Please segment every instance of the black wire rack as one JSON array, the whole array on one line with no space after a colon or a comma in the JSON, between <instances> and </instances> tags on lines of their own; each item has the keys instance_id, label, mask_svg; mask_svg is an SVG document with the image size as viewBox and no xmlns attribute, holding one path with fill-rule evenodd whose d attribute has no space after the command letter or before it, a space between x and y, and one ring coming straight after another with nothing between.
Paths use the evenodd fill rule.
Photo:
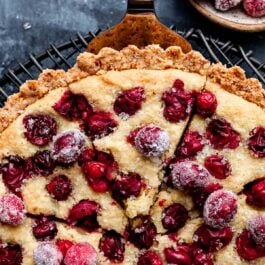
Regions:
<instances>
[{"instance_id":1,"label":"black wire rack","mask_svg":"<svg viewBox=\"0 0 265 265\"><path fill-rule=\"evenodd\" d=\"M0 78L0 106L3 106L8 96L18 91L20 85L29 79L36 79L40 73L46 68L55 69L62 69L66 70L70 68L74 65L77 56L86 49L88 43L99 34L101 30L94 32L89 32L86 36L78 33L77 36L62 44L57 46L51 44L49 48L43 52L37 55L33 54L29 54L29 59L23 63L18 63L18 65L12 69L8 69L2 78ZM206 35L199 29L192 28L184 31L177 31L175 26L173 24L170 28L176 31L190 42L195 50L199 51L207 58L213 62L221 62L229 67L235 65L241 66L246 72L248 76L253 76L260 80L263 85L265 85L265 62L261 62L256 58L252 50L246 51L240 46L234 44L230 41L224 41Z\"/></svg>"}]
</instances>

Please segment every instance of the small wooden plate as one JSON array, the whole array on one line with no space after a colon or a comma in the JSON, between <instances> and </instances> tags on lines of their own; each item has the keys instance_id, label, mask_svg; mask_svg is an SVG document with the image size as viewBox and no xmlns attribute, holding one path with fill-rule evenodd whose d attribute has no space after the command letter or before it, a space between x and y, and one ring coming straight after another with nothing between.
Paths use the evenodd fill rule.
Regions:
<instances>
[{"instance_id":1,"label":"small wooden plate","mask_svg":"<svg viewBox=\"0 0 265 265\"><path fill-rule=\"evenodd\" d=\"M242 7L238 7L225 12L222 12L215 9L213 1L207 0L189 0L190 2L199 12L210 20L224 27L239 31L248 32L259 32L265 30L265 17L257 18L253 18L247 15L242 9Z\"/></svg>"}]
</instances>

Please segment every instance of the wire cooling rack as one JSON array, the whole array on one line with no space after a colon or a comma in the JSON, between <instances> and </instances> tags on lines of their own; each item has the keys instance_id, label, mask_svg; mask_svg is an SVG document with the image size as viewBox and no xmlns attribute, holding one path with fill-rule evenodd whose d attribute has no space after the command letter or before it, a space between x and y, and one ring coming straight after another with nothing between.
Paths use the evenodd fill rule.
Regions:
<instances>
[{"instance_id":1,"label":"wire cooling rack","mask_svg":"<svg viewBox=\"0 0 265 265\"><path fill-rule=\"evenodd\" d=\"M29 59L23 63L18 63L18 65L12 69L8 69L2 78L0 78L0 106L4 106L3 105L8 96L18 91L20 85L29 79L36 79L40 73L46 68L55 69L62 69L66 70L70 68L74 65L77 56L86 49L88 43L99 34L101 30L94 32L89 32L86 36L78 33L77 36L62 44L57 46L51 44L49 48L43 52L37 55L33 54L29 54ZM192 45L194 49L199 51L207 58L213 62L221 62L229 67L235 65L239 65L246 71L247 75L255 77L261 81L265 86L265 62L261 62L256 58L252 50L246 51L240 46L234 44L230 41L225 41L207 36L199 29L192 28L184 31L177 31L181 35L187 39ZM172 25L171 29L176 31L176 26Z\"/></svg>"}]
</instances>

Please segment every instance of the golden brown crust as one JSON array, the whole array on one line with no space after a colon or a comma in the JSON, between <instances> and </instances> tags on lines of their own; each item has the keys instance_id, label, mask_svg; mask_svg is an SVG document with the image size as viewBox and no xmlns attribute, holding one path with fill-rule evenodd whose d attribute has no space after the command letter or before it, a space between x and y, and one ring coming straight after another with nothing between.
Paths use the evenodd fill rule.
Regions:
<instances>
[{"instance_id":1,"label":"golden brown crust","mask_svg":"<svg viewBox=\"0 0 265 265\"><path fill-rule=\"evenodd\" d=\"M165 50L161 49L158 45L150 45L143 49L139 49L135 46L131 45L118 52L110 48L104 48L96 55L86 52L79 55L76 65L67 72L60 70L45 70L37 80L31 80L22 85L19 92L9 97L4 107L0 109L0 133L28 106L42 97L51 90L60 87L66 87L71 83L90 75L100 74L103 72L112 70L141 69L149 69L160 70L173 68L202 75L208 75L210 80L221 85L226 90L244 98L260 106L265 110L265 93L262 88L260 83L255 79L247 79L242 69L238 67L228 69L219 64L211 66L208 60L203 57L199 52L194 51L184 54L179 47L173 46Z\"/></svg>"},{"instance_id":2,"label":"golden brown crust","mask_svg":"<svg viewBox=\"0 0 265 265\"><path fill-rule=\"evenodd\" d=\"M208 70L207 74L208 80L218 84L224 89L231 93L235 94L251 102L256 104L265 110L265 91L262 87L261 83L257 79L253 78L247 78L243 69L237 66L231 68L227 68L221 64L213 64Z\"/></svg>"}]
</instances>

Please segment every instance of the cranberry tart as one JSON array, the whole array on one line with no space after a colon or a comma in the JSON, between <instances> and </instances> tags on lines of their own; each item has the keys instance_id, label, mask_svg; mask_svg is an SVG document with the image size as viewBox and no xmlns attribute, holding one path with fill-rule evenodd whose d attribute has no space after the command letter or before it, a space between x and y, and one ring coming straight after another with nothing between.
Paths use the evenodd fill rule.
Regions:
<instances>
[{"instance_id":1,"label":"cranberry tart","mask_svg":"<svg viewBox=\"0 0 265 265\"><path fill-rule=\"evenodd\" d=\"M178 46L164 50L154 44L143 49L131 46L118 51L105 47L96 55L85 52L78 57L76 65L67 72L60 70L45 70L36 81L27 81L17 94L10 96L0 114L0 265L78 265L111 264L144 265L149 264L218 265L265 264L265 93L258 81L254 79L247 79L242 69L235 67L228 69L219 64L213 65L194 50L185 55Z\"/></svg>"}]
</instances>

